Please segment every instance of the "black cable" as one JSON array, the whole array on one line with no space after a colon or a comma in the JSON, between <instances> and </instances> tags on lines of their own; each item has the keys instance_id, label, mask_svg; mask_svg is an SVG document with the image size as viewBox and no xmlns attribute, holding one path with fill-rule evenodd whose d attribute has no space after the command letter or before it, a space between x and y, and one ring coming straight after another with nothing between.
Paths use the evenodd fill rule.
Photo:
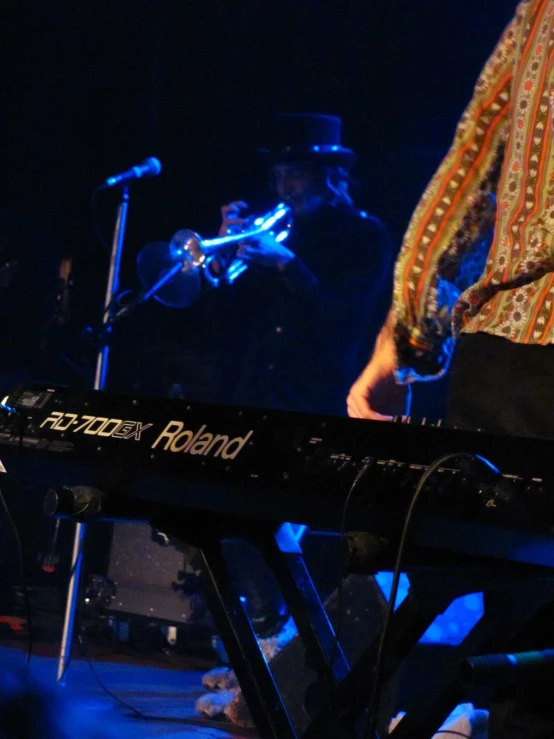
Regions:
<instances>
[{"instance_id":1,"label":"black cable","mask_svg":"<svg viewBox=\"0 0 554 739\"><path fill-rule=\"evenodd\" d=\"M31 614L31 607L25 568L24 554L22 543L17 527L7 505L5 498L0 488L0 504L5 513L15 538L17 547L20 573L20 578L27 624L27 647L25 661L26 666L28 666L32 655L33 641L33 630Z\"/></svg>"},{"instance_id":2,"label":"black cable","mask_svg":"<svg viewBox=\"0 0 554 739\"><path fill-rule=\"evenodd\" d=\"M139 710L126 702L111 691L107 687L96 672L90 656L90 648L82 630L83 609L83 599L79 591L77 609L77 616L79 633L77 637L81 650L81 655L86 661L93 676L101 688L111 699L120 704L129 710L138 718L145 720L149 718ZM65 675L72 659L69 659L64 672ZM83 552L81 548L79 556ZM84 545L82 541L81 547Z\"/></svg>"},{"instance_id":3,"label":"black cable","mask_svg":"<svg viewBox=\"0 0 554 739\"><path fill-rule=\"evenodd\" d=\"M92 661L90 657L90 652L88 644L82 634L79 634L78 639L81 648L81 652L87 663L92 674L102 689L109 697L129 710L138 718L145 720L149 718L138 709L129 704L107 688L107 687L100 678L95 669Z\"/></svg>"},{"instance_id":4,"label":"black cable","mask_svg":"<svg viewBox=\"0 0 554 739\"><path fill-rule=\"evenodd\" d=\"M113 700L123 706L134 714L138 718L146 721L149 717L133 706L122 699L110 690L104 683L96 671L90 656L90 650L88 642L83 633L83 599L79 593L77 608L77 616L79 633L77 639L81 648L81 655L86 661L93 676L103 691ZM69 660L64 671L64 675L68 668L71 660ZM82 541L81 547L84 545Z\"/></svg>"},{"instance_id":5,"label":"black cable","mask_svg":"<svg viewBox=\"0 0 554 739\"><path fill-rule=\"evenodd\" d=\"M329 702L332 697L332 688L334 680L334 674L333 669L337 650L340 640L340 636L342 625L342 608L343 586L344 577L346 573L346 563L344 560L342 563L337 590L337 619L334 628L335 634L329 657L329 664L331 675L329 682ZM346 533L346 517L349 504L352 496L357 487L371 465L371 460L364 464L357 473L347 494L342 511L340 534L341 539L344 540Z\"/></svg>"},{"instance_id":6,"label":"black cable","mask_svg":"<svg viewBox=\"0 0 554 739\"><path fill-rule=\"evenodd\" d=\"M159 723L165 722L192 725L206 726L206 720L202 718L196 719L189 717L180 717L149 715L144 713L130 704L123 700L109 689L102 681L94 668L93 661L82 652L82 654L86 661L95 679L104 692L113 700L129 710L135 715L137 719ZM79 636L80 645L88 651L88 646L82 636ZM216 720L215 724L219 729L220 723Z\"/></svg>"},{"instance_id":7,"label":"black cable","mask_svg":"<svg viewBox=\"0 0 554 739\"><path fill-rule=\"evenodd\" d=\"M7 505L3 492L0 487L0 504L4 511L12 529L17 547L20 572L20 579L26 619L27 621L27 645L25 661L26 668L29 664L32 656L33 640L33 628L31 612L31 606L25 566L24 552L21 538L14 520ZM25 417L23 413L19 413L15 407L7 406L9 409L9 416L14 415L18 416L19 424L18 452L22 453L24 444L25 424ZM17 479L14 481L19 484Z\"/></svg>"},{"instance_id":8,"label":"black cable","mask_svg":"<svg viewBox=\"0 0 554 739\"><path fill-rule=\"evenodd\" d=\"M444 455L431 464L422 474L412 498L405 518L398 548L390 594L376 657L371 698L369 705L367 729L364 734L364 739L373 739L378 735L376 729L377 725L381 692L382 688L381 681L381 676L383 664L384 650L397 597L403 555L409 528L417 501L428 480L445 462L458 458L467 458L473 461L479 459L487 464L491 469L495 469L489 462L478 455L461 452Z\"/></svg>"},{"instance_id":9,"label":"black cable","mask_svg":"<svg viewBox=\"0 0 554 739\"><path fill-rule=\"evenodd\" d=\"M139 719L146 721L164 722L164 721L184 723L196 723L189 718L175 719L174 717L154 716L144 713L121 698L107 687L98 674L94 666L94 663L90 656L90 650L88 642L82 632L78 636L78 641L81 647L81 655L86 661L93 676L100 687L110 698L130 711ZM82 614L81 609L82 603L80 600L79 613L79 622L81 619Z\"/></svg>"}]
</instances>

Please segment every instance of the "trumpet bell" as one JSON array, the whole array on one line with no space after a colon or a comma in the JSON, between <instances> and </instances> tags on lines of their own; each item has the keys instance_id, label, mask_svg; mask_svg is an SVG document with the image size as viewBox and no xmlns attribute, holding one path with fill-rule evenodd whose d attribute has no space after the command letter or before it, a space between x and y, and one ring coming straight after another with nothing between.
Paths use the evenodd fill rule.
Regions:
<instances>
[{"instance_id":1,"label":"trumpet bell","mask_svg":"<svg viewBox=\"0 0 554 739\"><path fill-rule=\"evenodd\" d=\"M151 296L164 305L179 308L188 307L196 301L200 294L202 283L198 261L194 254L194 241L200 241L193 231L188 231L189 239L183 239L183 232L178 232L170 243L162 242L153 242L146 245L141 249L137 259L137 270L139 278L146 289L153 292ZM186 247L190 243L190 249Z\"/></svg>"},{"instance_id":2,"label":"trumpet bell","mask_svg":"<svg viewBox=\"0 0 554 739\"><path fill-rule=\"evenodd\" d=\"M286 229L276 235L275 240L279 242L287 237L290 226L290 208L282 202L277 207L264 216L253 219L250 226L241 232L204 240L196 233L188 229L181 229L174 234L170 243L162 242L148 243L140 252L137 259L137 272L145 288L138 302L143 302L152 297L166 306L180 308L189 306L196 301L202 290L202 273L209 284L215 287L221 282L222 277L213 275L207 267L213 258L232 245L265 232L271 233L274 226L287 217ZM236 257L236 250L235 255L231 260L223 277L227 283L231 283L247 269L247 264L241 259Z\"/></svg>"}]
</instances>

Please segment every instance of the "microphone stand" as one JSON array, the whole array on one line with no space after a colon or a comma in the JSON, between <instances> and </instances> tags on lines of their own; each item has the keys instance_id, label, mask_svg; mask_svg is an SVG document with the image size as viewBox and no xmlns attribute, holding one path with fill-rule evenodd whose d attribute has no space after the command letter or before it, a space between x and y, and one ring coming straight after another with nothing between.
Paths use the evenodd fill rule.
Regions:
<instances>
[{"instance_id":1,"label":"microphone stand","mask_svg":"<svg viewBox=\"0 0 554 739\"><path fill-rule=\"evenodd\" d=\"M179 261L169 270L157 280L151 288L143 291L133 300L129 304L122 307L117 310L112 310L111 321L112 323L127 315L140 305L147 301L152 297L168 282L183 270L183 262Z\"/></svg>"},{"instance_id":2,"label":"microphone stand","mask_svg":"<svg viewBox=\"0 0 554 739\"><path fill-rule=\"evenodd\" d=\"M114 297L119 292L119 276L129 201L129 184L122 183L120 201L117 207L116 221L114 230L102 321L102 328L94 381L94 390L104 390L106 382L110 348L109 344L111 335L115 304ZM71 566L62 637L60 648L56 682L63 685L65 681L65 675L70 661L75 619L81 576L86 528L85 523L77 522L75 528Z\"/></svg>"}]
</instances>

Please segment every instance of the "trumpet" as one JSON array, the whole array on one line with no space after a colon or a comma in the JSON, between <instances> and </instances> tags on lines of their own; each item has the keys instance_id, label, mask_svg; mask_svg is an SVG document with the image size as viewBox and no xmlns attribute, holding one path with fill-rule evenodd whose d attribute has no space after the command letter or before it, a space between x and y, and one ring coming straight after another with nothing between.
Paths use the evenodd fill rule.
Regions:
<instances>
[{"instance_id":1,"label":"trumpet","mask_svg":"<svg viewBox=\"0 0 554 739\"><path fill-rule=\"evenodd\" d=\"M233 245L265 233L271 233L277 241L282 242L288 237L291 224L291 209L284 203L279 203L276 207L265 215L250 218L239 233L204 240L195 232L189 229L181 229L174 234L169 244L165 242L154 242L142 247L137 259L137 268L138 276L145 288L140 301L143 302L151 297L170 307L188 307L198 299L204 281L212 287L218 287L222 281L232 284L248 267L247 263L235 254L230 258L228 266L216 275L209 269L213 259Z\"/></svg>"}]
</instances>

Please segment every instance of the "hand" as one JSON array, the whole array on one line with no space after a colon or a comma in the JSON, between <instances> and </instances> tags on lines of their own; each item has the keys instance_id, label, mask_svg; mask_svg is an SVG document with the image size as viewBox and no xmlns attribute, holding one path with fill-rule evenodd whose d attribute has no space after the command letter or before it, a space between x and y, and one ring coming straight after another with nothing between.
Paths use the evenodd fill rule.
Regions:
<instances>
[{"instance_id":1,"label":"hand","mask_svg":"<svg viewBox=\"0 0 554 739\"><path fill-rule=\"evenodd\" d=\"M237 252L238 257L248 262L252 262L269 268L282 270L294 257L294 253L282 244L276 241L274 236L270 233L263 233L254 238L246 240L240 243Z\"/></svg>"},{"instance_id":2,"label":"hand","mask_svg":"<svg viewBox=\"0 0 554 739\"><path fill-rule=\"evenodd\" d=\"M396 348L389 320L379 335L372 358L360 376L352 386L347 399L347 408L349 417L385 421L390 421L396 415L405 415L408 409L410 394L410 387L396 383L394 374L397 364Z\"/></svg>"},{"instance_id":3,"label":"hand","mask_svg":"<svg viewBox=\"0 0 554 739\"><path fill-rule=\"evenodd\" d=\"M248 206L244 201L235 201L222 207L221 210L222 221L218 233L219 236L225 236L234 231L230 227L236 227L236 233L244 225L245 219L240 217L240 211L246 209Z\"/></svg>"}]
</instances>

